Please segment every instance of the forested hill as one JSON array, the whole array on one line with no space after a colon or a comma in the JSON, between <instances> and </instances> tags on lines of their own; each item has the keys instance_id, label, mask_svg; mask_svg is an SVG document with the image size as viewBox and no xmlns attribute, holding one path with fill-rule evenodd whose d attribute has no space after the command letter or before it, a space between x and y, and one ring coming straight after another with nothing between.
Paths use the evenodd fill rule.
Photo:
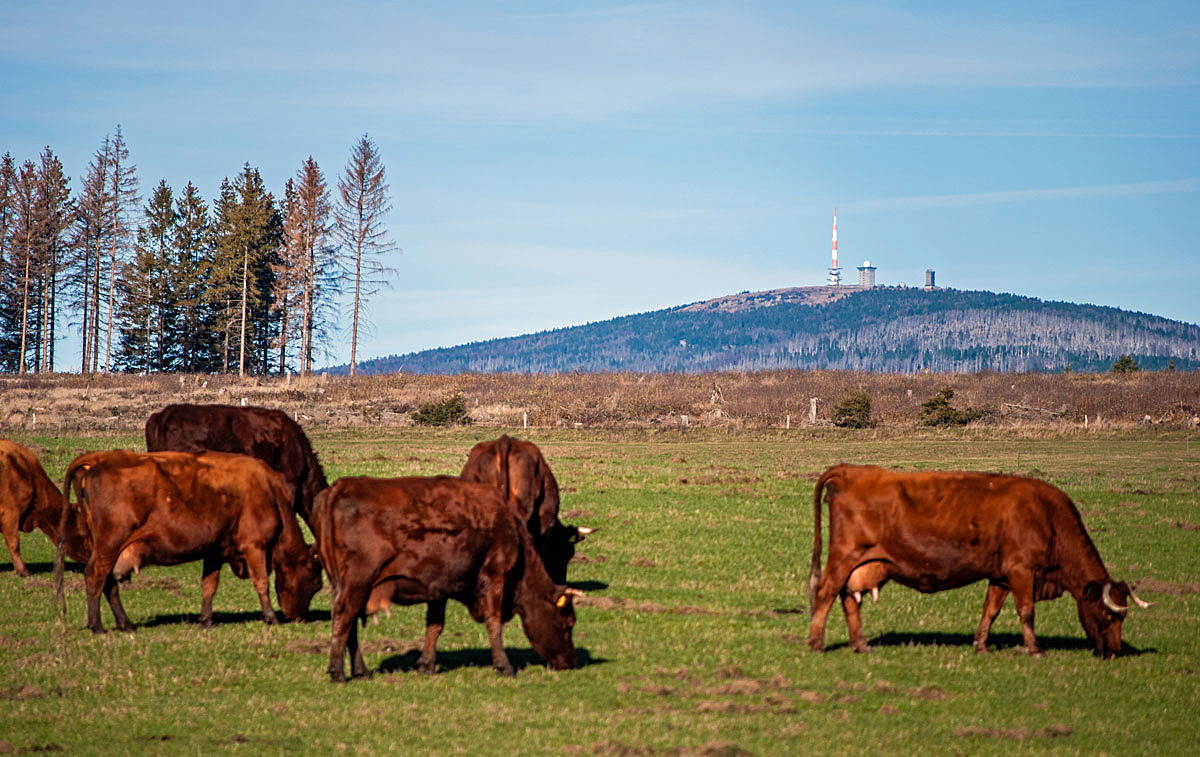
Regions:
<instances>
[{"instance_id":1,"label":"forested hill","mask_svg":"<svg viewBox=\"0 0 1200 757\"><path fill-rule=\"evenodd\" d=\"M450 374L465 372L692 372L799 368L889 372L1058 371L1069 365L1077 371L1106 371L1120 355L1133 355L1143 369L1166 368L1171 361L1180 370L1200 368L1200 327L1147 314L981 291L931 290L904 288L811 287L750 293L573 327L371 360L359 365L363 373L405 372Z\"/></svg>"}]
</instances>

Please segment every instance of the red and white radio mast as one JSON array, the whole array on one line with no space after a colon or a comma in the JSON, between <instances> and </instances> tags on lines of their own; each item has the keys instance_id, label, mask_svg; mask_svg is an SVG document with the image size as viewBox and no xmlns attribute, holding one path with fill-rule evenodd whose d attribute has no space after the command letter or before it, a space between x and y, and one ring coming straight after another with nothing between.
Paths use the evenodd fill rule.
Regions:
<instances>
[{"instance_id":1,"label":"red and white radio mast","mask_svg":"<svg viewBox=\"0 0 1200 757\"><path fill-rule=\"evenodd\" d=\"M840 285L840 270L838 266L837 233L837 216L835 207L834 212L832 234L832 264L829 270L829 285L836 286Z\"/></svg>"}]
</instances>

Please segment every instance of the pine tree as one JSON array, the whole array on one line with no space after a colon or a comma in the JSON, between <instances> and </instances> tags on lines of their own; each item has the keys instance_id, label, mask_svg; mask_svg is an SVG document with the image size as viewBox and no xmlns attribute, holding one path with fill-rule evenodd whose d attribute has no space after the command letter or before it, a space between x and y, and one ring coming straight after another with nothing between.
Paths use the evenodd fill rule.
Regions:
<instances>
[{"instance_id":1,"label":"pine tree","mask_svg":"<svg viewBox=\"0 0 1200 757\"><path fill-rule=\"evenodd\" d=\"M368 297L376 293L390 271L379 259L396 248L387 238L383 219L391 209L384 167L377 147L365 133L352 151L344 173L338 183L340 201L337 210L337 231L343 246L342 257L353 289L350 374L356 374L357 346L362 310Z\"/></svg>"}]
</instances>

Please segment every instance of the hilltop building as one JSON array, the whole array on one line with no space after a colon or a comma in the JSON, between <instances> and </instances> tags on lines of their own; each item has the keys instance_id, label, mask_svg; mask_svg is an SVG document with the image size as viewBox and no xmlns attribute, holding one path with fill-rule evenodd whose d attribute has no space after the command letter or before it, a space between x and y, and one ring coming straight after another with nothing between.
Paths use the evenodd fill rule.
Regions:
<instances>
[{"instance_id":1,"label":"hilltop building","mask_svg":"<svg viewBox=\"0 0 1200 757\"><path fill-rule=\"evenodd\" d=\"M874 288L875 284L875 273L877 268L871 265L870 260L865 260L863 265L858 267L858 287L868 289Z\"/></svg>"},{"instance_id":2,"label":"hilltop building","mask_svg":"<svg viewBox=\"0 0 1200 757\"><path fill-rule=\"evenodd\" d=\"M925 283L924 288L927 292L937 288L935 284L935 271L932 269L927 269L925 273Z\"/></svg>"}]
</instances>

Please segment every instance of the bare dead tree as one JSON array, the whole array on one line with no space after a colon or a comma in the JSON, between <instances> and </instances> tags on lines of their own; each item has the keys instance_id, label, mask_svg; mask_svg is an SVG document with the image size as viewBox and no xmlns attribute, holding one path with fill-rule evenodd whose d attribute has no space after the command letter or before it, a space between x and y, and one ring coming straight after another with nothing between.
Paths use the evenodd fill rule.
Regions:
<instances>
[{"instance_id":1,"label":"bare dead tree","mask_svg":"<svg viewBox=\"0 0 1200 757\"><path fill-rule=\"evenodd\" d=\"M353 286L350 374L356 374L357 350L361 314L365 300L387 283L386 276L391 270L381 262L382 256L395 250L395 244L387 240L384 218L391 209L384 166L375 143L365 133L352 151L344 173L338 182L339 202L336 212L337 232L343 246L342 256L347 275Z\"/></svg>"}]
</instances>

